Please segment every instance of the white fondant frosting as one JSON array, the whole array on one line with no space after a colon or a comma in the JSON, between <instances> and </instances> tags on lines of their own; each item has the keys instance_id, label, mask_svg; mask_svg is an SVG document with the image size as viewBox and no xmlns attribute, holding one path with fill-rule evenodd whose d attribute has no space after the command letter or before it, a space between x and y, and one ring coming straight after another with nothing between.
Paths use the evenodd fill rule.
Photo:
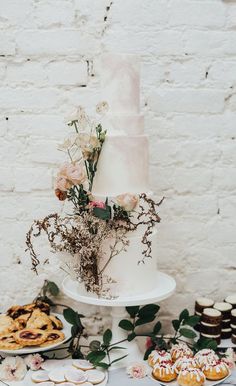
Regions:
<instances>
[{"instance_id":1,"label":"white fondant frosting","mask_svg":"<svg viewBox=\"0 0 236 386\"><path fill-rule=\"evenodd\" d=\"M142 135L144 132L144 119L143 115L139 114L135 115L123 114L107 114L101 119L101 123L103 127L103 128L107 130L108 135L117 134L117 135L121 134L132 135Z\"/></svg>"},{"instance_id":2,"label":"white fondant frosting","mask_svg":"<svg viewBox=\"0 0 236 386\"><path fill-rule=\"evenodd\" d=\"M227 296L225 300L227 302L231 304L232 304L236 305L236 294L232 294L232 295Z\"/></svg>"},{"instance_id":3,"label":"white fondant frosting","mask_svg":"<svg viewBox=\"0 0 236 386\"><path fill-rule=\"evenodd\" d=\"M117 135L111 136L107 135L98 163L98 168L94 180L92 192L95 196L115 196L124 193L140 193L148 191L148 141L146 135L138 136Z\"/></svg>"},{"instance_id":4,"label":"white fondant frosting","mask_svg":"<svg viewBox=\"0 0 236 386\"><path fill-rule=\"evenodd\" d=\"M108 102L111 113L123 113L134 114L139 113L140 107L140 62L139 57L135 55L109 54L103 54L101 58L101 75L102 99Z\"/></svg>"},{"instance_id":5,"label":"white fondant frosting","mask_svg":"<svg viewBox=\"0 0 236 386\"><path fill-rule=\"evenodd\" d=\"M219 317L221 316L221 312L218 310L211 308L206 308L205 310L204 308L203 314L207 316L215 317Z\"/></svg>"}]
</instances>

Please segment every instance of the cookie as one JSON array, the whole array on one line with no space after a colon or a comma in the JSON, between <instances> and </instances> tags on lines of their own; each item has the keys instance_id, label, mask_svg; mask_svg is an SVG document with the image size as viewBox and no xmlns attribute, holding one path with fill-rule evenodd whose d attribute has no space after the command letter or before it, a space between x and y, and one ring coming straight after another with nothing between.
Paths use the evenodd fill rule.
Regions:
<instances>
[{"instance_id":1,"label":"cookie","mask_svg":"<svg viewBox=\"0 0 236 386\"><path fill-rule=\"evenodd\" d=\"M38 309L35 309L32 313L26 324L26 328L33 329L51 330L53 328L51 318L50 320L49 316Z\"/></svg>"},{"instance_id":2,"label":"cookie","mask_svg":"<svg viewBox=\"0 0 236 386\"><path fill-rule=\"evenodd\" d=\"M50 331L46 331L47 336L46 341L41 344L41 347L44 347L58 343L64 340L65 338L65 336L63 332L58 330L48 330Z\"/></svg>"},{"instance_id":3,"label":"cookie","mask_svg":"<svg viewBox=\"0 0 236 386\"><path fill-rule=\"evenodd\" d=\"M12 331L16 331L17 328L15 323L13 319L10 317L4 314L1 314L0 317L0 334L6 334L12 332Z\"/></svg>"},{"instance_id":4,"label":"cookie","mask_svg":"<svg viewBox=\"0 0 236 386\"><path fill-rule=\"evenodd\" d=\"M17 350L22 348L23 346L19 343L17 342L15 338L14 333L8 333L10 334L1 335L0 338L0 350Z\"/></svg>"},{"instance_id":5,"label":"cookie","mask_svg":"<svg viewBox=\"0 0 236 386\"><path fill-rule=\"evenodd\" d=\"M23 346L33 346L40 345L45 342L47 338L47 334L45 331L38 329L31 329L28 328L24 329L15 333L14 336L17 342Z\"/></svg>"},{"instance_id":6,"label":"cookie","mask_svg":"<svg viewBox=\"0 0 236 386\"><path fill-rule=\"evenodd\" d=\"M56 316L54 315L50 315L49 317L52 323L52 328L58 330L64 329L63 328L63 324L60 319Z\"/></svg>"}]
</instances>

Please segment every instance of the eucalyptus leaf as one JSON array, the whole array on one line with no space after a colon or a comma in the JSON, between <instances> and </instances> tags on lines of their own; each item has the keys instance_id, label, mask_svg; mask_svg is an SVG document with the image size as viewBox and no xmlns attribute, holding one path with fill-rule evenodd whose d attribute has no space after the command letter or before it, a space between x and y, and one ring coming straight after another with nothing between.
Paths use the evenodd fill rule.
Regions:
<instances>
[{"instance_id":1,"label":"eucalyptus leaf","mask_svg":"<svg viewBox=\"0 0 236 386\"><path fill-rule=\"evenodd\" d=\"M181 335L181 336L191 339L195 338L197 336L196 332L190 329L186 328L181 328L179 331L179 332Z\"/></svg>"},{"instance_id":2,"label":"eucalyptus leaf","mask_svg":"<svg viewBox=\"0 0 236 386\"><path fill-rule=\"evenodd\" d=\"M153 333L156 334L158 334L160 332L162 325L160 321L158 321L155 325L153 329Z\"/></svg>"},{"instance_id":3,"label":"eucalyptus leaf","mask_svg":"<svg viewBox=\"0 0 236 386\"><path fill-rule=\"evenodd\" d=\"M147 316L152 315L156 315L160 308L158 305L154 304L148 304L150 305L146 305L141 308L140 309L138 313L138 316L141 318L145 318Z\"/></svg>"},{"instance_id":4,"label":"eucalyptus leaf","mask_svg":"<svg viewBox=\"0 0 236 386\"><path fill-rule=\"evenodd\" d=\"M127 339L129 342L136 338L136 333L132 332L134 333L129 334L127 338Z\"/></svg>"},{"instance_id":5,"label":"eucalyptus leaf","mask_svg":"<svg viewBox=\"0 0 236 386\"><path fill-rule=\"evenodd\" d=\"M178 331L179 328L181 323L178 319L174 319L176 320L172 320L172 324L175 331Z\"/></svg>"},{"instance_id":6,"label":"eucalyptus leaf","mask_svg":"<svg viewBox=\"0 0 236 386\"><path fill-rule=\"evenodd\" d=\"M141 317L135 322L135 326L138 326L152 322L156 317L156 315L155 315L149 314L151 315L146 315L146 317L141 318Z\"/></svg>"},{"instance_id":7,"label":"eucalyptus leaf","mask_svg":"<svg viewBox=\"0 0 236 386\"><path fill-rule=\"evenodd\" d=\"M76 315L77 313L71 308L66 308L68 309L64 309L63 314L64 317L67 322L73 325L74 325L78 324L76 322L77 320Z\"/></svg>"},{"instance_id":8,"label":"eucalyptus leaf","mask_svg":"<svg viewBox=\"0 0 236 386\"><path fill-rule=\"evenodd\" d=\"M188 325L192 327L196 326L197 324L200 320L200 316L194 315L190 316L188 318L184 320L184 324Z\"/></svg>"},{"instance_id":9,"label":"eucalyptus leaf","mask_svg":"<svg viewBox=\"0 0 236 386\"><path fill-rule=\"evenodd\" d=\"M140 307L138 306L128 306L130 307L126 307L126 311L128 312L131 318L134 318L137 314L139 311Z\"/></svg>"},{"instance_id":10,"label":"eucalyptus leaf","mask_svg":"<svg viewBox=\"0 0 236 386\"><path fill-rule=\"evenodd\" d=\"M119 327L127 331L132 331L134 328L134 326L132 322L126 319L124 319L119 322Z\"/></svg>"},{"instance_id":11,"label":"eucalyptus leaf","mask_svg":"<svg viewBox=\"0 0 236 386\"><path fill-rule=\"evenodd\" d=\"M109 329L108 329L104 332L103 337L103 339L104 345L109 346L110 343L112 338L112 331Z\"/></svg>"},{"instance_id":12,"label":"eucalyptus leaf","mask_svg":"<svg viewBox=\"0 0 236 386\"><path fill-rule=\"evenodd\" d=\"M59 292L60 292L59 288L56 283L55 283L51 281L50 280L47 284L47 290L52 294L50 295L57 296L58 296Z\"/></svg>"},{"instance_id":13,"label":"eucalyptus leaf","mask_svg":"<svg viewBox=\"0 0 236 386\"><path fill-rule=\"evenodd\" d=\"M189 317L189 311L186 309L185 309L180 313L179 317L179 321L181 322Z\"/></svg>"},{"instance_id":14,"label":"eucalyptus leaf","mask_svg":"<svg viewBox=\"0 0 236 386\"><path fill-rule=\"evenodd\" d=\"M90 350L95 351L99 350L101 345L100 341L96 340L94 340L90 342L89 346Z\"/></svg>"}]
</instances>

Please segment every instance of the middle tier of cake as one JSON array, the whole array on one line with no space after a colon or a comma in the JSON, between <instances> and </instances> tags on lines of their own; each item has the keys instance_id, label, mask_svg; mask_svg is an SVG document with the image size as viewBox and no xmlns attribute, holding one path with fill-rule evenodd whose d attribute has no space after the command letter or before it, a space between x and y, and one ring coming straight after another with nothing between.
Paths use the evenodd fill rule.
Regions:
<instances>
[{"instance_id":1,"label":"middle tier of cake","mask_svg":"<svg viewBox=\"0 0 236 386\"><path fill-rule=\"evenodd\" d=\"M148 148L148 139L146 135L133 136L121 135L107 135L103 147L98 164L98 169L94 179L92 192L94 196L113 197L127 192L137 194L149 191L148 180L148 163L149 159Z\"/></svg>"}]
</instances>

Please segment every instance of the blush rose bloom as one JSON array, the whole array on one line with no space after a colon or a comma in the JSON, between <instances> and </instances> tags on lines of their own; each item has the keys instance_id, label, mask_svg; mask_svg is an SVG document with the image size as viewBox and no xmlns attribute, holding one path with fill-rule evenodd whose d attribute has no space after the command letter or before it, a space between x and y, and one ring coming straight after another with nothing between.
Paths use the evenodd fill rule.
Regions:
<instances>
[{"instance_id":1,"label":"blush rose bloom","mask_svg":"<svg viewBox=\"0 0 236 386\"><path fill-rule=\"evenodd\" d=\"M141 362L136 362L127 367L127 374L132 378L140 379L143 378L148 375L148 370L147 365Z\"/></svg>"},{"instance_id":2,"label":"blush rose bloom","mask_svg":"<svg viewBox=\"0 0 236 386\"><path fill-rule=\"evenodd\" d=\"M27 366L28 367L33 371L35 371L41 369L41 366L44 361L44 360L40 354L31 354L33 355L29 355L24 358Z\"/></svg>"},{"instance_id":3,"label":"blush rose bloom","mask_svg":"<svg viewBox=\"0 0 236 386\"><path fill-rule=\"evenodd\" d=\"M72 185L70 181L69 181L64 177L60 175L59 174L56 178L55 185L55 190L58 190L64 192L70 189Z\"/></svg>"},{"instance_id":4,"label":"blush rose bloom","mask_svg":"<svg viewBox=\"0 0 236 386\"><path fill-rule=\"evenodd\" d=\"M93 153L94 149L100 148L101 147L100 143L98 139L95 135L91 135L86 133L80 133L76 142L77 144L80 148L83 155L83 158L86 160L90 158Z\"/></svg>"},{"instance_id":5,"label":"blush rose bloom","mask_svg":"<svg viewBox=\"0 0 236 386\"><path fill-rule=\"evenodd\" d=\"M125 193L117 196L116 199L117 204L121 207L126 211L128 212L134 210L138 204L139 200L139 199L138 195L133 194L129 193Z\"/></svg>"},{"instance_id":6,"label":"blush rose bloom","mask_svg":"<svg viewBox=\"0 0 236 386\"><path fill-rule=\"evenodd\" d=\"M0 379L6 381L18 381L22 380L25 376L27 371L27 368L23 358L22 358L18 356L14 357L7 357L5 358L0 366Z\"/></svg>"}]
</instances>

